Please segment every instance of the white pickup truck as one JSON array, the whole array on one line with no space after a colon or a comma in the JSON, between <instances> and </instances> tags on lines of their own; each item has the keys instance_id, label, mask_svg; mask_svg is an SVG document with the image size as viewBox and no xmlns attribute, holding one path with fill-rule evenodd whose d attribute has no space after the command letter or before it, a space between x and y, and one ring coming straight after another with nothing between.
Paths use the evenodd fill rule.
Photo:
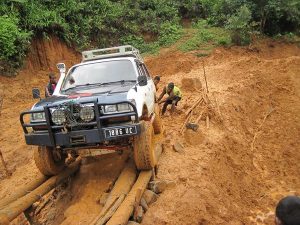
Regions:
<instances>
[{"instance_id":1,"label":"white pickup truck","mask_svg":"<svg viewBox=\"0 0 300 225\"><path fill-rule=\"evenodd\" d=\"M155 103L155 86L138 50L130 45L82 52L82 62L71 67L67 73L64 63L57 64L61 74L53 96L41 100L34 105L31 110L20 113L20 120L24 131L26 144L39 146L34 153L34 158L37 166L44 175L55 175L65 168L65 160L68 154L86 156L93 156L118 151L133 151L137 168L141 170L154 168L157 161L154 150L153 135L161 132L161 123L159 113L159 108ZM40 98L39 89L33 89L34 98ZM26 116L31 118L26 120Z\"/></svg>"}]
</instances>

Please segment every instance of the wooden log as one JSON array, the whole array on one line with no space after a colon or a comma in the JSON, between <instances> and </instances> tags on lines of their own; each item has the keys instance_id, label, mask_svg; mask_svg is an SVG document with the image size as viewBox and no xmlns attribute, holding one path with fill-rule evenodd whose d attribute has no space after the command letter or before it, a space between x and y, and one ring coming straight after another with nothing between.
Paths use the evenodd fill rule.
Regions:
<instances>
[{"instance_id":1,"label":"wooden log","mask_svg":"<svg viewBox=\"0 0 300 225\"><path fill-rule=\"evenodd\" d=\"M149 182L152 175L152 171L150 170L148 171L141 171L138 178L136 182L127 196L121 205L115 213L107 223L106 225L125 225L127 224L129 219L133 212L135 204L136 201L140 202L139 190L141 190L143 193L147 186Z\"/></svg>"},{"instance_id":2,"label":"wooden log","mask_svg":"<svg viewBox=\"0 0 300 225\"><path fill-rule=\"evenodd\" d=\"M50 178L45 182L37 188L31 192L17 200L13 202L4 208L0 210L0 225L4 225L8 224L7 221L11 221L28 208L35 202L39 200L41 196L45 195L46 194L58 185L68 177L77 171L79 167L81 162L81 158L79 158L61 173L58 175L54 176Z\"/></svg>"},{"instance_id":3,"label":"wooden log","mask_svg":"<svg viewBox=\"0 0 300 225\"><path fill-rule=\"evenodd\" d=\"M93 225L98 224L101 220L102 222L102 218L106 217L106 214L110 212L110 210L114 205L116 201L120 198L120 196L124 195L126 196L132 187L136 179L137 174L135 166L133 160L129 160L129 161L125 166L117 180L104 205L100 213L90 224Z\"/></svg>"},{"instance_id":4,"label":"wooden log","mask_svg":"<svg viewBox=\"0 0 300 225\"><path fill-rule=\"evenodd\" d=\"M192 111L195 107L203 101L202 97L201 97L197 99L193 106L188 109L185 113L186 116L188 116Z\"/></svg>"},{"instance_id":5,"label":"wooden log","mask_svg":"<svg viewBox=\"0 0 300 225\"><path fill-rule=\"evenodd\" d=\"M0 209L4 208L6 206L14 201L15 201L20 198L29 193L35 189L43 183L48 179L47 177L43 175L39 175L36 179L22 187L14 192L14 194L8 197L1 200L0 203Z\"/></svg>"},{"instance_id":6,"label":"wooden log","mask_svg":"<svg viewBox=\"0 0 300 225\"><path fill-rule=\"evenodd\" d=\"M122 194L113 204L109 209L105 215L98 221L97 221L96 225L102 225L106 223L112 216L116 211L121 204L123 202L125 198L125 194Z\"/></svg>"},{"instance_id":7,"label":"wooden log","mask_svg":"<svg viewBox=\"0 0 300 225\"><path fill-rule=\"evenodd\" d=\"M134 205L134 213L133 217L136 222L137 220L138 215L139 213L139 208L140 202L143 192L141 189L138 189L137 192Z\"/></svg>"}]
</instances>

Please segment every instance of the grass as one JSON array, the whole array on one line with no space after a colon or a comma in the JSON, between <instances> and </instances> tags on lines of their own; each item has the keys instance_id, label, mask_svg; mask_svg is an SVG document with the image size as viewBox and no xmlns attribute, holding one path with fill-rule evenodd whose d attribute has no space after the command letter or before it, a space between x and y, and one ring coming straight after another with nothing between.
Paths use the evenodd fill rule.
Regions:
<instances>
[{"instance_id":1,"label":"grass","mask_svg":"<svg viewBox=\"0 0 300 225\"><path fill-rule=\"evenodd\" d=\"M223 28L216 27L212 27L208 25L204 22L200 21L193 26L196 31L193 36L182 43L178 46L178 49L184 52L192 51L197 50L203 50L210 51L214 48L218 46L227 46L231 45L231 40L230 31L227 30Z\"/></svg>"}]
</instances>

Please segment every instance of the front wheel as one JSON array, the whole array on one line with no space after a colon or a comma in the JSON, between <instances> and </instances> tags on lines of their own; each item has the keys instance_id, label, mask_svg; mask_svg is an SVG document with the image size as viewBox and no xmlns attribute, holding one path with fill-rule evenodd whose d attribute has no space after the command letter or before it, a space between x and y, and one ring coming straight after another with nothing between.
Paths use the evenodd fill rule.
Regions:
<instances>
[{"instance_id":1,"label":"front wheel","mask_svg":"<svg viewBox=\"0 0 300 225\"><path fill-rule=\"evenodd\" d=\"M155 167L157 163L157 160L154 148L154 130L152 124L149 122L142 121L141 124L141 133L140 135L135 137L134 140L134 158L136 166L138 170L149 170Z\"/></svg>"},{"instance_id":2,"label":"front wheel","mask_svg":"<svg viewBox=\"0 0 300 225\"><path fill-rule=\"evenodd\" d=\"M56 153L53 148L45 146L39 146L38 148L34 150L34 157L35 163L40 172L46 176L49 176L56 175L62 171L64 169L65 165L65 157L61 154L56 154Z\"/></svg>"}]
</instances>

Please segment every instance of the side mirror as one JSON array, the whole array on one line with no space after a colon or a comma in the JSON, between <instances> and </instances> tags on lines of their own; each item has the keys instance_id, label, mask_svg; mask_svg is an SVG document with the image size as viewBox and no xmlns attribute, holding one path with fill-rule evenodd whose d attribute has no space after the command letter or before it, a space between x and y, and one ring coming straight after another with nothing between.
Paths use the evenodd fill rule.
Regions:
<instances>
[{"instance_id":1,"label":"side mirror","mask_svg":"<svg viewBox=\"0 0 300 225\"><path fill-rule=\"evenodd\" d=\"M41 99L40 94L40 90L37 88L33 88L32 90L32 94L34 99Z\"/></svg>"},{"instance_id":2,"label":"side mirror","mask_svg":"<svg viewBox=\"0 0 300 225\"><path fill-rule=\"evenodd\" d=\"M147 84L147 77L142 75L143 76L138 76L138 82L139 86L146 86Z\"/></svg>"},{"instance_id":3,"label":"side mirror","mask_svg":"<svg viewBox=\"0 0 300 225\"><path fill-rule=\"evenodd\" d=\"M57 69L61 72L59 73L65 73L66 71L66 67L64 63L58 63L57 65Z\"/></svg>"}]
</instances>

